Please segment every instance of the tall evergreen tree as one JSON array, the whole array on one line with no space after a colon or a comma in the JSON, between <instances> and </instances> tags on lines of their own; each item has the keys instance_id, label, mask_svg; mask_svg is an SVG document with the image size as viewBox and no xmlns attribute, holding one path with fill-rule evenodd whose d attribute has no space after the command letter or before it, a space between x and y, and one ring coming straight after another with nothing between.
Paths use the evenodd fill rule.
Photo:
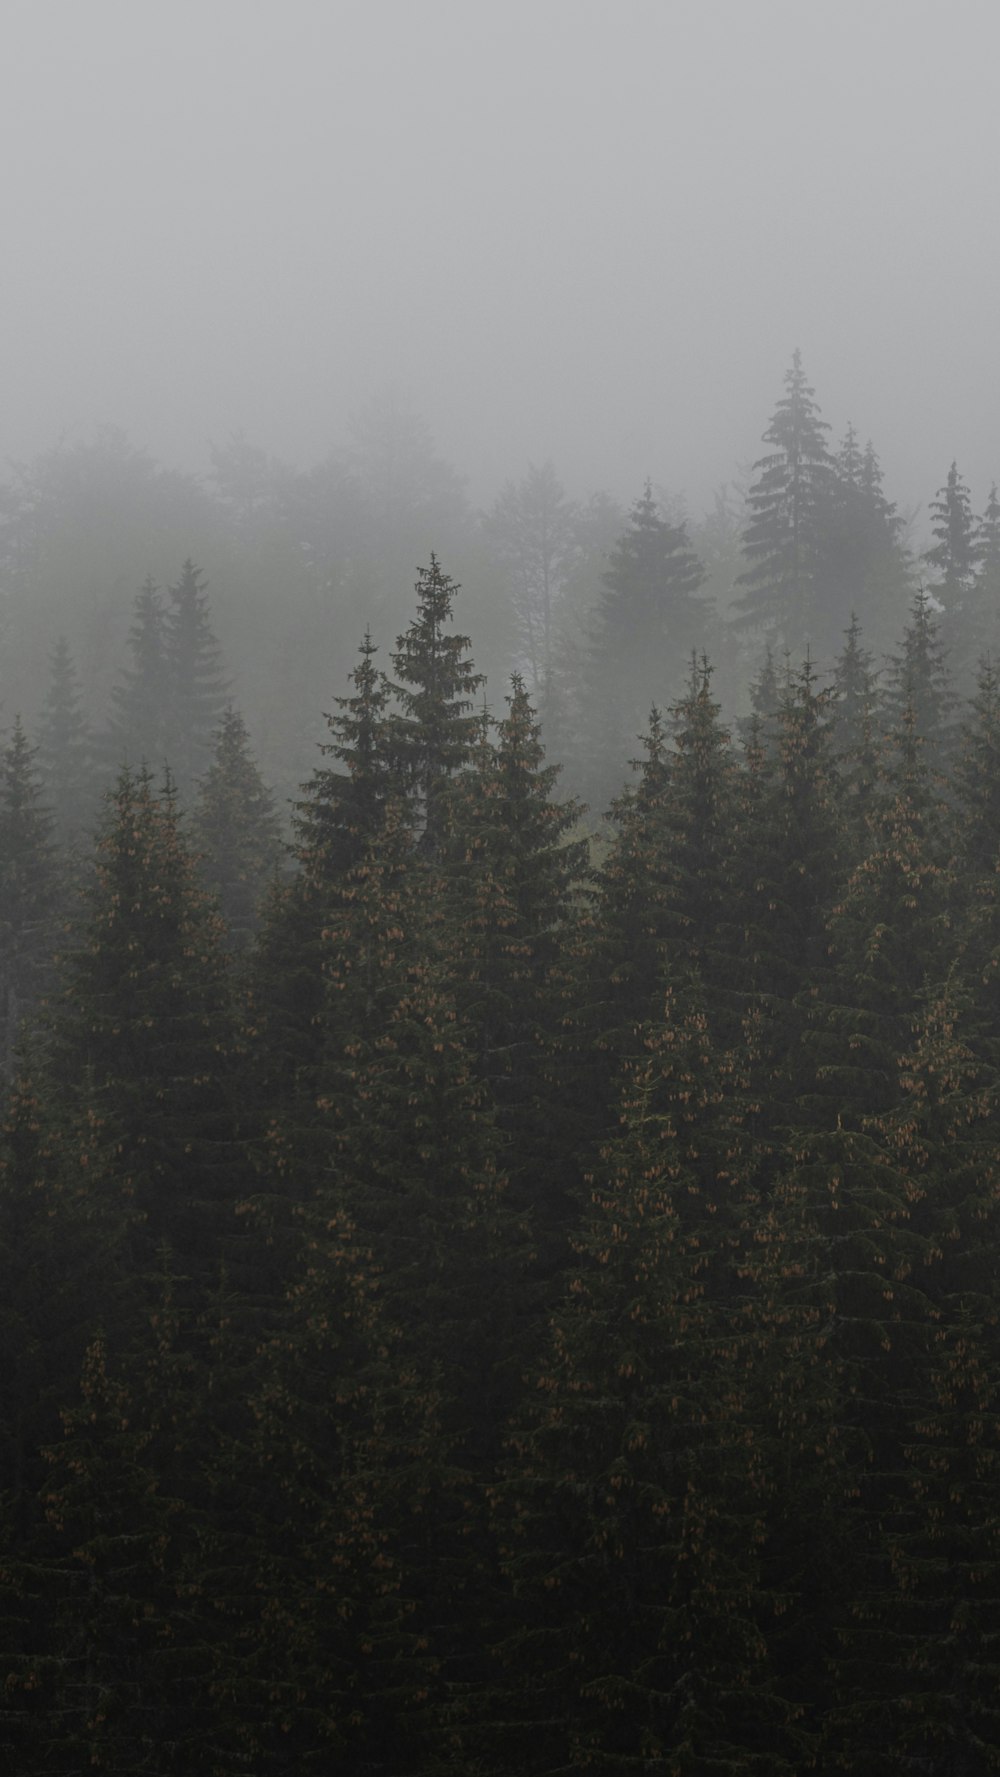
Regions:
<instances>
[{"instance_id":1,"label":"tall evergreen tree","mask_svg":"<svg viewBox=\"0 0 1000 1777\"><path fill-rule=\"evenodd\" d=\"M555 661L557 607L565 565L570 550L572 511L550 461L540 466L531 465L521 482L507 481L485 522L486 532L507 572L517 625L518 651L530 676L534 694L537 698L552 673Z\"/></svg>"},{"instance_id":2,"label":"tall evergreen tree","mask_svg":"<svg viewBox=\"0 0 1000 1777\"><path fill-rule=\"evenodd\" d=\"M909 564L901 538L902 524L894 505L885 498L879 460L870 441L862 452L851 425L835 458L824 521L821 580L818 591L825 621L815 640L824 650L832 649L836 633L847 626L852 613L862 613L866 632L885 642L893 638L909 592Z\"/></svg>"},{"instance_id":3,"label":"tall evergreen tree","mask_svg":"<svg viewBox=\"0 0 1000 1777\"><path fill-rule=\"evenodd\" d=\"M924 749L928 767L938 771L947 769L954 744L953 712L956 701L951 686L947 649L942 638L942 624L926 592L921 588L915 596L898 653L891 657L883 695L884 719L888 728L900 735L910 723Z\"/></svg>"},{"instance_id":4,"label":"tall evergreen tree","mask_svg":"<svg viewBox=\"0 0 1000 1777\"><path fill-rule=\"evenodd\" d=\"M974 584L979 558L979 541L968 489L953 460L945 483L931 504L932 530L936 542L922 557L934 574L930 588L949 620L959 619Z\"/></svg>"},{"instance_id":5,"label":"tall evergreen tree","mask_svg":"<svg viewBox=\"0 0 1000 1777\"><path fill-rule=\"evenodd\" d=\"M216 1275L234 1183L227 1058L232 1049L228 984L220 946L221 927L196 882L196 867L182 834L171 785L157 796L149 774L123 771L110 797L80 945L66 959L64 992L53 1013L45 1072L62 1101L63 1115L95 1145L89 1172L122 1241L123 1270L141 1278L166 1240L186 1276L191 1300Z\"/></svg>"},{"instance_id":6,"label":"tall evergreen tree","mask_svg":"<svg viewBox=\"0 0 1000 1777\"><path fill-rule=\"evenodd\" d=\"M160 591L153 580L147 577L135 599L133 621L129 634L130 662L113 692L110 724L106 744L108 764L115 773L125 762L135 770L145 764L154 771L163 770L171 732L170 709L170 676L168 668L165 617Z\"/></svg>"},{"instance_id":7,"label":"tall evergreen tree","mask_svg":"<svg viewBox=\"0 0 1000 1777\"><path fill-rule=\"evenodd\" d=\"M0 1072L9 1073L21 1020L36 1004L50 972L55 935L54 924L59 896L57 868L52 842L52 821L43 803L37 763L37 749L30 744L19 716L15 721L11 738L0 756Z\"/></svg>"},{"instance_id":8,"label":"tall evergreen tree","mask_svg":"<svg viewBox=\"0 0 1000 1777\"><path fill-rule=\"evenodd\" d=\"M265 907L251 971L251 1067L260 1112L309 1118L315 1102L318 1059L324 1042L323 934L333 900L380 834L394 793L397 819L401 809L402 779L389 758L389 686L375 663L376 647L366 632L358 664L350 676L353 692L335 700L334 711L326 717L329 739L319 746L324 762L313 771L294 810L295 847L299 868L297 875L277 889Z\"/></svg>"},{"instance_id":9,"label":"tall evergreen tree","mask_svg":"<svg viewBox=\"0 0 1000 1777\"><path fill-rule=\"evenodd\" d=\"M280 827L272 796L264 784L252 754L244 718L230 704L217 731L212 762L201 784L192 815L192 841L200 854L201 874L208 887L216 894L232 947L245 950L256 927L258 912L265 891L274 880L282 854Z\"/></svg>"},{"instance_id":10,"label":"tall evergreen tree","mask_svg":"<svg viewBox=\"0 0 1000 1777\"><path fill-rule=\"evenodd\" d=\"M212 736L222 715L227 686L221 663L221 650L211 626L203 573L188 558L184 563L179 581L170 589L164 628L165 658L169 704L169 748L168 761L184 794L188 795L207 758Z\"/></svg>"},{"instance_id":11,"label":"tall evergreen tree","mask_svg":"<svg viewBox=\"0 0 1000 1777\"><path fill-rule=\"evenodd\" d=\"M665 1013L637 1030L636 1054L623 1070L617 1131L603 1146L593 1173L564 1293L556 1307L544 1361L512 1425L510 1458L498 1500L504 1560L515 1594L518 1615L504 1646L516 1689L494 1731L494 1768L543 1773L664 1768L683 1774L803 1769L809 1744L793 1725L794 1706L775 1683L761 1624L769 1615L761 1553L774 1469L769 1443L778 1341L765 1304L780 1268L761 1205L743 1198L748 1182L734 1165L725 1073L694 1000L682 1011L667 993ZM743 1281L752 1267L763 1300L751 1310Z\"/></svg>"},{"instance_id":12,"label":"tall evergreen tree","mask_svg":"<svg viewBox=\"0 0 1000 1777\"><path fill-rule=\"evenodd\" d=\"M395 681L393 688L400 708L392 716L389 733L392 760L403 773L414 799L425 851L433 854L443 842L446 820L446 791L449 778L468 762L479 727L473 701L484 680L470 661L468 636L450 632L457 586L432 555L429 568L420 570L416 586L417 612L392 656Z\"/></svg>"},{"instance_id":13,"label":"tall evergreen tree","mask_svg":"<svg viewBox=\"0 0 1000 1777\"><path fill-rule=\"evenodd\" d=\"M819 606L824 573L824 551L834 466L823 434L829 429L822 420L797 349L785 378L785 392L763 437L772 450L755 464L756 477L748 495L749 517L744 531L743 548L749 565L739 579L745 590L737 603L737 623L762 630L796 651L811 643L814 649L828 646L840 623L839 611L831 624L829 614Z\"/></svg>"},{"instance_id":14,"label":"tall evergreen tree","mask_svg":"<svg viewBox=\"0 0 1000 1777\"><path fill-rule=\"evenodd\" d=\"M602 712L606 730L596 786L605 802L620 784L635 740L652 706L663 708L680 692L688 660L710 640L711 609L698 595L705 573L691 546L685 525L671 523L661 516L649 482L632 510L629 525L612 551L595 620L592 667L595 706Z\"/></svg>"},{"instance_id":15,"label":"tall evergreen tree","mask_svg":"<svg viewBox=\"0 0 1000 1777\"><path fill-rule=\"evenodd\" d=\"M65 636L59 636L50 654L50 683L37 728L38 760L45 796L52 813L55 834L64 846L78 845L92 827L96 811L93 748L89 725L83 712L77 672Z\"/></svg>"}]
</instances>

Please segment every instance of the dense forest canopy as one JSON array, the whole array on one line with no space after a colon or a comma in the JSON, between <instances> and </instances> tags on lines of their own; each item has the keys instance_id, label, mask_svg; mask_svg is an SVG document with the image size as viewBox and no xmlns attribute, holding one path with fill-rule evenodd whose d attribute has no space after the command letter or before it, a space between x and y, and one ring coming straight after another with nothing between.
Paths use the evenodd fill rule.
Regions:
<instances>
[{"instance_id":1,"label":"dense forest canopy","mask_svg":"<svg viewBox=\"0 0 1000 1777\"><path fill-rule=\"evenodd\" d=\"M648 482L625 511L605 493L574 501L549 463L531 466L478 515L418 424L359 431L355 450L297 472L234 438L206 484L168 474L116 432L47 453L7 482L0 512L5 730L0 758L0 1332L0 1742L11 1770L33 1774L508 1773L984 1774L1000 1769L1000 679L1000 504L945 463L922 546L887 495L874 445L831 437L796 351L745 486L698 521Z\"/></svg>"}]
</instances>

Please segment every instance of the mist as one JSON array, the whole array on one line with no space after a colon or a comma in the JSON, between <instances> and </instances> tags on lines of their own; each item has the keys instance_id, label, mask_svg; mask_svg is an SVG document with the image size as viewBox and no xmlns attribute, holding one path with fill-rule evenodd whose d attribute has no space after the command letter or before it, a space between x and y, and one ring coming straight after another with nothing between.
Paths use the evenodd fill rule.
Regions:
<instances>
[{"instance_id":1,"label":"mist","mask_svg":"<svg viewBox=\"0 0 1000 1777\"><path fill-rule=\"evenodd\" d=\"M994 84L1000 22L992 6L963 0L947 16L927 3L801 7L786 0L535 4L261 3L35 5L16 1L5 9L8 92L3 112L6 363L0 458L14 461L112 422L169 467L205 471L212 446L239 432L295 466L310 465L346 436L351 415L377 391L398 390L482 505L528 461L552 460L571 491L634 499L647 475L704 512L716 487L752 461L790 353L798 346L835 433L849 420L878 446L890 495L909 509L928 502L955 456L980 502L995 472Z\"/></svg>"}]
</instances>

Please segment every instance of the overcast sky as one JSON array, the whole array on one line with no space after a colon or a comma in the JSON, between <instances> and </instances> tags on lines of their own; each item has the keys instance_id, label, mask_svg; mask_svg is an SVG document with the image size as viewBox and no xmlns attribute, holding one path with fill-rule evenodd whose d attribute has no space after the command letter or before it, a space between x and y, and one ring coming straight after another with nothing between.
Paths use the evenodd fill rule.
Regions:
<instances>
[{"instance_id":1,"label":"overcast sky","mask_svg":"<svg viewBox=\"0 0 1000 1777\"><path fill-rule=\"evenodd\" d=\"M693 512L755 455L795 346L837 435L849 418L880 450L891 493L907 506L929 501L956 456L979 508L1000 468L997 203L1000 6L986 0L498 0L0 0L4 42L2 261L5 365L0 402L0 459L21 458L110 420L168 464L204 468L210 443L239 429L278 455L305 465L343 438L349 410L394 383L483 502L506 476L550 455L574 493L601 486L631 498L646 475L687 495Z\"/></svg>"}]
</instances>

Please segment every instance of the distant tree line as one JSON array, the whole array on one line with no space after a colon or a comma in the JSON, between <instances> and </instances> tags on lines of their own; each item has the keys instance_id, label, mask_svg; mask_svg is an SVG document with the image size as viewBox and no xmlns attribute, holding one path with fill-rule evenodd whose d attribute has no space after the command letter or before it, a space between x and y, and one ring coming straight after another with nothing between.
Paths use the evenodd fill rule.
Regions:
<instances>
[{"instance_id":1,"label":"distant tree line","mask_svg":"<svg viewBox=\"0 0 1000 1777\"><path fill-rule=\"evenodd\" d=\"M0 1746L18 1773L522 1773L988 1773L1000 1765L1000 1006L1000 681L983 656L969 697L948 677L946 639L983 592L987 544L968 513L973 558L944 557L911 602L886 671L876 672L851 586L832 670L822 677L810 652L821 585L816 444L793 459L815 479L781 556L767 554L765 489L753 509L737 615L771 643L738 734L724 719L692 617L679 690L644 713L638 760L598 839L558 784L523 672L491 712L465 636L454 629L455 584L433 557L387 663L368 632L295 806L292 852L279 867L272 802L226 689L196 569L184 568L194 644L181 651L180 594L163 610L143 591L117 720L155 634L179 748L214 726L214 742L175 768L130 750L103 802L95 850L67 878L31 744L16 723L0 764L0 859L9 1078L0 1160ZM685 527L646 491L612 552L581 684L603 657L611 685L604 766L629 735L614 624L659 646L647 574L667 577L688 617L705 584ZM861 454L857 497L890 560L895 532ZM784 405L811 407L795 364ZM21 1005L38 1013L13 1049Z\"/></svg>"},{"instance_id":2,"label":"distant tree line","mask_svg":"<svg viewBox=\"0 0 1000 1777\"><path fill-rule=\"evenodd\" d=\"M721 488L708 515L693 519L671 492L647 482L629 512L606 493L571 500L550 463L532 465L479 514L419 420L389 394L356 415L347 443L313 468L294 471L239 435L214 450L211 475L202 480L165 471L111 428L89 443L63 444L12 470L0 493L0 722L22 715L29 738L66 760L76 734L75 778L52 765L45 794L60 823L91 814L123 760L158 771L167 757L184 800L206 767L208 737L229 694L243 713L265 774L284 806L308 768L331 682L344 672L364 627L389 637L402 629L414 566L438 548L462 583L480 665L495 686L520 672L542 722L548 752L597 823L624 781L653 702L664 708L682 694L692 650L709 654L727 719L745 715L749 682L806 654L827 679L854 616L880 667L897 644L915 595L923 589L937 617L956 688L971 696L979 658L996 647L1000 584L1000 498L994 485L979 512L955 462L929 505L922 555L913 542L914 521L886 498L878 452L850 426L834 445L797 352L746 483ZM94 757L82 765L80 723L90 732Z\"/></svg>"}]
</instances>

